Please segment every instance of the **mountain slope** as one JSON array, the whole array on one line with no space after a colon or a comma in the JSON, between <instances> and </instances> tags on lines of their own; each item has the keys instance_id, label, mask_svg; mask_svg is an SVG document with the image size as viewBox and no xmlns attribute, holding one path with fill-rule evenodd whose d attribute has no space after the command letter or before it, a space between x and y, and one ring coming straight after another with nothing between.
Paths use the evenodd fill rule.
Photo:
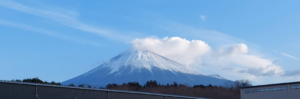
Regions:
<instances>
[{"instance_id":1,"label":"mountain slope","mask_svg":"<svg viewBox=\"0 0 300 99\"><path fill-rule=\"evenodd\" d=\"M110 83L114 83L121 84L125 82L132 82L134 81L143 84L150 80L155 80L162 84L173 83L175 80L177 83L190 85L201 84L206 85L210 84L215 85L223 85L226 79L218 77L213 76L209 76L203 75L176 62L159 55L155 53L149 51L145 51L135 50L136 51L129 50L113 58L92 70L79 76L69 80L62 83L65 84L70 84L72 83L77 85L80 84L88 84L96 86L104 86Z\"/></svg>"}]
</instances>

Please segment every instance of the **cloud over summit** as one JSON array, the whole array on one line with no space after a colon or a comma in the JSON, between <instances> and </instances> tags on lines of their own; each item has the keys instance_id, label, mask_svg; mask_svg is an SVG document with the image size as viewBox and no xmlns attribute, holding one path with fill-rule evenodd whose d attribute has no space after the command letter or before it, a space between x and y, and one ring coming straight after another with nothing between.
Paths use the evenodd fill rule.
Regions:
<instances>
[{"instance_id":1,"label":"cloud over summit","mask_svg":"<svg viewBox=\"0 0 300 99\"><path fill-rule=\"evenodd\" d=\"M132 41L133 46L135 49L142 50L146 50L154 52L161 55L185 65L188 65L192 63L198 57L208 53L210 51L211 47L203 41L199 40L187 40L183 38L177 37L172 37L170 38L166 37L162 39L157 38L153 37L149 37L149 38L140 39L136 39Z\"/></svg>"},{"instance_id":2,"label":"cloud over summit","mask_svg":"<svg viewBox=\"0 0 300 99\"><path fill-rule=\"evenodd\" d=\"M245 76L252 77L259 77L261 76L266 77L279 76L283 74L284 70L279 66L274 64L271 60L264 58L259 55L254 55L249 53L248 45L244 44L236 44L225 47L218 49L214 49L208 44L201 40L188 40L184 38L176 37L166 37L161 39L154 37L147 37L149 38L136 39L131 42L134 48L140 50L146 50L151 51L188 66L192 68L198 68L200 72L207 72L202 70L207 70L214 69L214 71L220 71L219 74L222 75L224 74L229 75L240 75L240 79L244 79ZM229 70L223 69L225 68L232 68ZM209 72L212 74L214 73Z\"/></svg>"}]
</instances>

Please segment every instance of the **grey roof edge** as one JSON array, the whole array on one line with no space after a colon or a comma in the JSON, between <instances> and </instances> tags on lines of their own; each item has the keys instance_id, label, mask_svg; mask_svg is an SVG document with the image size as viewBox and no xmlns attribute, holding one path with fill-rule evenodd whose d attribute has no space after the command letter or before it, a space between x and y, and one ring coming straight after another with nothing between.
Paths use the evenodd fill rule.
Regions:
<instances>
[{"instance_id":1,"label":"grey roof edge","mask_svg":"<svg viewBox=\"0 0 300 99\"><path fill-rule=\"evenodd\" d=\"M269 86L282 85L293 84L300 83L300 81L295 81L297 82L292 82L278 83L270 84L258 85L245 87L242 87L242 89L249 88L262 87Z\"/></svg>"},{"instance_id":2,"label":"grey roof edge","mask_svg":"<svg viewBox=\"0 0 300 99\"><path fill-rule=\"evenodd\" d=\"M19 82L4 80L0 80L0 83L4 83L17 84L30 85L35 86L39 86L54 87L67 88L76 89L91 90L99 91L114 92L125 93L140 94L148 95L163 96L173 97L182 98L198 99L212 99L210 98L203 98L199 97L183 96L179 95L163 94L156 93L142 92L133 91L119 90L103 89L85 88L87 87L75 87L64 85L52 85L48 84L34 83L23 82Z\"/></svg>"}]
</instances>

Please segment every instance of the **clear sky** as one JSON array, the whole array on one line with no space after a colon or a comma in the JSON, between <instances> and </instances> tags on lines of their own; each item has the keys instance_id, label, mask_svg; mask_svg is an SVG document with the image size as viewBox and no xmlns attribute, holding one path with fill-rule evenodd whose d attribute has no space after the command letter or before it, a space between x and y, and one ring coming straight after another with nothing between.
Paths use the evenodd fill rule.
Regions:
<instances>
[{"instance_id":1,"label":"clear sky","mask_svg":"<svg viewBox=\"0 0 300 99\"><path fill-rule=\"evenodd\" d=\"M107 60L132 47L142 48L156 52L160 54L165 54L168 58L176 60L183 60L179 62L205 75L218 74L225 78L232 80L245 79L250 79L254 85L295 81L300 81L300 45L300 9L300 0L250 0L246 1L236 0L130 0L22 0L0 0L0 79L10 80L37 77L43 80L61 82L81 74L99 65ZM172 50L174 51L167 54L164 52ZM182 50L175 50L173 49L182 48Z\"/></svg>"}]
</instances>

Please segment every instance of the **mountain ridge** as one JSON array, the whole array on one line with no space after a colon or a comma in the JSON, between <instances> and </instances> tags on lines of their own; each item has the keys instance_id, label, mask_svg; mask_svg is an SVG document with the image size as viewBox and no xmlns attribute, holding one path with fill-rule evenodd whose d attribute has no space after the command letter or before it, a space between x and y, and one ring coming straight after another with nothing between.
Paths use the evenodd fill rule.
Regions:
<instances>
[{"instance_id":1,"label":"mountain ridge","mask_svg":"<svg viewBox=\"0 0 300 99\"><path fill-rule=\"evenodd\" d=\"M104 86L110 83L115 83L120 84L128 82L135 82L144 83L150 80L155 80L162 84L173 83L174 81L178 83L185 84L189 84L193 85L200 84L206 85L210 84L215 85L223 85L227 80L218 76L203 75L198 72L191 69L177 62L162 56L150 51L138 50L128 50L114 57L97 67L83 74L62 83L65 84L71 84L69 83L78 84L88 84L96 86Z\"/></svg>"}]
</instances>

